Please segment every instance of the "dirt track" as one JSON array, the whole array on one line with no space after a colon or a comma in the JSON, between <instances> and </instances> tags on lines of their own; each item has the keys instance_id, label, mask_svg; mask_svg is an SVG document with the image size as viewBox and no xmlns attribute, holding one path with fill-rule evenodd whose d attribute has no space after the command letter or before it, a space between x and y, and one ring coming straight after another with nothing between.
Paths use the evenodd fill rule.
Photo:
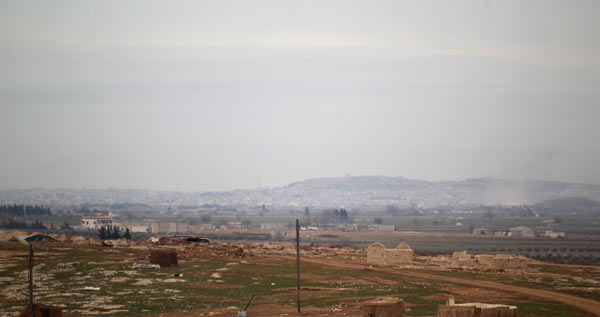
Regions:
<instances>
[{"instance_id":1,"label":"dirt track","mask_svg":"<svg viewBox=\"0 0 600 317\"><path fill-rule=\"evenodd\" d=\"M363 265L340 260L304 257L300 261L332 267L338 267L346 269L369 270L408 277L434 280L438 280L469 285L519 293L530 297L559 302L576 307L600 317L600 302L590 299L583 298L572 295L556 292L510 285L495 282L457 278L397 269L378 267L370 267ZM295 257L281 256L286 259L295 260Z\"/></svg>"}]
</instances>

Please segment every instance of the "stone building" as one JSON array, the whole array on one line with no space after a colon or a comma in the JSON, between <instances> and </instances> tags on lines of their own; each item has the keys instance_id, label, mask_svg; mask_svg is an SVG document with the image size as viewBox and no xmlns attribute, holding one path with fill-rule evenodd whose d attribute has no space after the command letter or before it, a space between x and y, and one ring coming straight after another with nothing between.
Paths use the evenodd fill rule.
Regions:
<instances>
[{"instance_id":1,"label":"stone building","mask_svg":"<svg viewBox=\"0 0 600 317\"><path fill-rule=\"evenodd\" d=\"M414 252L406 242L403 242L394 249L386 249L384 245L378 242L371 244L367 249L367 264L384 265L399 265L410 264L414 257Z\"/></svg>"},{"instance_id":2,"label":"stone building","mask_svg":"<svg viewBox=\"0 0 600 317\"><path fill-rule=\"evenodd\" d=\"M367 226L368 231L395 231L395 225L386 225L372 224Z\"/></svg>"},{"instance_id":3,"label":"stone building","mask_svg":"<svg viewBox=\"0 0 600 317\"><path fill-rule=\"evenodd\" d=\"M535 237L535 232L531 228L523 226L519 226L517 227L512 227L510 228L510 232L512 237Z\"/></svg>"}]
</instances>

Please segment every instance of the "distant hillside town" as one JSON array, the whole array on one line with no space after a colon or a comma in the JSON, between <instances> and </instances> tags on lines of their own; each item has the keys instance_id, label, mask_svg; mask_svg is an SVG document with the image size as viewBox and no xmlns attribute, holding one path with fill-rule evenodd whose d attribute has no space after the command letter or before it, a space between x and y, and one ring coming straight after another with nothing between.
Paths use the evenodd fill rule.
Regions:
<instances>
[{"instance_id":1,"label":"distant hillside town","mask_svg":"<svg viewBox=\"0 0 600 317\"><path fill-rule=\"evenodd\" d=\"M148 208L166 210L170 208L185 209L263 209L303 209L306 205L316 209L333 207L385 209L390 206L428 208L442 206L519 205L536 203L566 197L586 197L592 200L600 201L600 185L570 183L534 180L507 180L488 178L481 178L458 181L441 181L437 182L409 179L401 177L367 176L356 177L314 178L280 187L216 192L186 192L133 189L21 189L0 191L0 204L17 204L40 205L56 207L83 206L98 206L114 210L143 210ZM596 204L583 202L582 208L599 208Z\"/></svg>"}]
</instances>

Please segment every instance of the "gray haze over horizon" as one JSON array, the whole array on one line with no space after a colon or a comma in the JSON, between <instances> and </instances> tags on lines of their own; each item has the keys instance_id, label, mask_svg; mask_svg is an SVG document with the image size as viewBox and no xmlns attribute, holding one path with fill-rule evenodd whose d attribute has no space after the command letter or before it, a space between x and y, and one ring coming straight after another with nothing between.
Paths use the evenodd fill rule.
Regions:
<instances>
[{"instance_id":1,"label":"gray haze over horizon","mask_svg":"<svg viewBox=\"0 0 600 317\"><path fill-rule=\"evenodd\" d=\"M166 1L0 1L0 189L43 187L134 188L198 191L249 188L278 186L309 178L351 175L385 175L430 180L474 178L484 176L512 179L535 179L600 184L600 35L600 1Z\"/></svg>"}]
</instances>

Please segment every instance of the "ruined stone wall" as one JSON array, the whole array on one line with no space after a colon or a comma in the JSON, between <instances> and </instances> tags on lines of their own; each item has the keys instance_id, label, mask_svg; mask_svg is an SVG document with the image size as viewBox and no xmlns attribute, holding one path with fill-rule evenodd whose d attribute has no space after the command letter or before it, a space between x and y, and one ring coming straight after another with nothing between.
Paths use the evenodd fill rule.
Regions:
<instances>
[{"instance_id":1,"label":"ruined stone wall","mask_svg":"<svg viewBox=\"0 0 600 317\"><path fill-rule=\"evenodd\" d=\"M385 262L384 258L385 258L386 249L384 245L378 242L371 244L367 249L367 262L368 264L379 265L385 265Z\"/></svg>"},{"instance_id":2,"label":"ruined stone wall","mask_svg":"<svg viewBox=\"0 0 600 317\"><path fill-rule=\"evenodd\" d=\"M474 304L446 305L438 305L437 317L518 317L518 313L516 308L512 308L508 306L496 305L489 305L494 307L484 307L488 305L478 303ZM483 306L482 308L475 305Z\"/></svg>"},{"instance_id":3,"label":"ruined stone wall","mask_svg":"<svg viewBox=\"0 0 600 317\"><path fill-rule=\"evenodd\" d=\"M412 251L397 249L387 249L385 254L384 261L387 265L395 265L408 264L412 261L414 257L414 253Z\"/></svg>"},{"instance_id":4,"label":"ruined stone wall","mask_svg":"<svg viewBox=\"0 0 600 317\"><path fill-rule=\"evenodd\" d=\"M405 243L403 243L394 249L386 249L382 244L377 242L371 245L367 248L367 263L377 265L395 265L410 264L414 257L414 253L412 249Z\"/></svg>"},{"instance_id":5,"label":"ruined stone wall","mask_svg":"<svg viewBox=\"0 0 600 317\"><path fill-rule=\"evenodd\" d=\"M437 312L437 317L476 317L475 306L455 306L439 305Z\"/></svg>"},{"instance_id":6,"label":"ruined stone wall","mask_svg":"<svg viewBox=\"0 0 600 317\"><path fill-rule=\"evenodd\" d=\"M452 257L451 266L459 268L473 268L485 270L486 269L493 269L524 270L528 269L528 260L524 257L505 254L488 255L490 254L472 255L466 253L468 252L464 251L462 252L454 252Z\"/></svg>"}]
</instances>

